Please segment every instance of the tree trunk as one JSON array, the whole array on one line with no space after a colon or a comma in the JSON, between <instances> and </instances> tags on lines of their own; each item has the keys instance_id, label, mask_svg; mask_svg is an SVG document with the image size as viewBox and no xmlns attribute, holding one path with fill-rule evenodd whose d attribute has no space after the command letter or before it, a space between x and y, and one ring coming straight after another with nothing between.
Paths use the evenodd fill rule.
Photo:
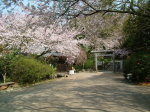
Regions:
<instances>
[{"instance_id":1,"label":"tree trunk","mask_svg":"<svg viewBox=\"0 0 150 112\"><path fill-rule=\"evenodd\" d=\"M5 73L1 76L3 76L3 82L6 83L6 73Z\"/></svg>"}]
</instances>

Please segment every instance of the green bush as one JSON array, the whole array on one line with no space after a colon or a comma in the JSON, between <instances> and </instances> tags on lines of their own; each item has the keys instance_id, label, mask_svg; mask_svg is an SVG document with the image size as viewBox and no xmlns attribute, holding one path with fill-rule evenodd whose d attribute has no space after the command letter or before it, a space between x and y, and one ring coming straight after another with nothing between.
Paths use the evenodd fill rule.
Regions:
<instances>
[{"instance_id":1,"label":"green bush","mask_svg":"<svg viewBox=\"0 0 150 112\"><path fill-rule=\"evenodd\" d=\"M48 79L50 78L54 78L55 76L55 69L53 67L40 62L35 59L30 58L21 56L22 57L18 57L13 63L13 69L11 78L14 79L12 80L21 84L28 84L28 83L30 84L41 81L42 80Z\"/></svg>"},{"instance_id":2,"label":"green bush","mask_svg":"<svg viewBox=\"0 0 150 112\"><path fill-rule=\"evenodd\" d=\"M124 70L125 74L132 73L133 75L133 81L141 82L146 81L150 81L150 55L148 54L144 54L140 53L142 54L138 53L140 54L135 54L128 58L125 62L125 66Z\"/></svg>"},{"instance_id":3,"label":"green bush","mask_svg":"<svg viewBox=\"0 0 150 112\"><path fill-rule=\"evenodd\" d=\"M94 60L92 59L87 59L85 63L84 64L84 69L93 69L94 65Z\"/></svg>"},{"instance_id":4,"label":"green bush","mask_svg":"<svg viewBox=\"0 0 150 112\"><path fill-rule=\"evenodd\" d=\"M83 69L83 65L75 65L73 66L77 72L82 70Z\"/></svg>"},{"instance_id":5,"label":"green bush","mask_svg":"<svg viewBox=\"0 0 150 112\"><path fill-rule=\"evenodd\" d=\"M81 63L76 65L74 65L74 68L78 71L85 69L85 70L88 69L94 69L94 57L92 53L91 55L92 48L88 47L84 47L86 48L83 48L86 53L87 54L83 54L86 55L86 59L85 57L84 60L82 64Z\"/></svg>"},{"instance_id":6,"label":"green bush","mask_svg":"<svg viewBox=\"0 0 150 112\"><path fill-rule=\"evenodd\" d=\"M16 58L17 54L17 52L15 50L9 51L6 50L4 54L3 52L2 55L0 58L0 80L4 79L3 80L4 82L7 81L7 76L9 78L11 74L12 70L12 63L15 58Z\"/></svg>"},{"instance_id":7,"label":"green bush","mask_svg":"<svg viewBox=\"0 0 150 112\"><path fill-rule=\"evenodd\" d=\"M78 71L82 70L83 69L87 70L88 69L93 69L94 67L94 59L90 58L92 59L87 59L83 65L82 64L78 65L74 65L75 70Z\"/></svg>"}]
</instances>

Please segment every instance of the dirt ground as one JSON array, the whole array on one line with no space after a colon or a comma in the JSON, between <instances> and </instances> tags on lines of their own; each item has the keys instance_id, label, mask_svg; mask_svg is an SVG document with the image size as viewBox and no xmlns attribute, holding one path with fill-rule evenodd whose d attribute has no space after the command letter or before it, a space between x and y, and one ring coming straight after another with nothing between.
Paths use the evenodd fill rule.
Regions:
<instances>
[{"instance_id":1,"label":"dirt ground","mask_svg":"<svg viewBox=\"0 0 150 112\"><path fill-rule=\"evenodd\" d=\"M95 73L81 72L83 73L78 73L65 78L58 79L40 84L31 87L10 91L1 91L0 94L0 112L150 112L150 86L139 86L126 83L122 75L120 74L116 74L109 72L99 72Z\"/></svg>"}]
</instances>

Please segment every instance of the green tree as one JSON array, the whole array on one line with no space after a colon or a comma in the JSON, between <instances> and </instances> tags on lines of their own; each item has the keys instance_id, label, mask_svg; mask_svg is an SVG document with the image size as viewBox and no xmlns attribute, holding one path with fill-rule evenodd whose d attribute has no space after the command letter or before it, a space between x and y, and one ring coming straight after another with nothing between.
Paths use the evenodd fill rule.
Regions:
<instances>
[{"instance_id":1,"label":"green tree","mask_svg":"<svg viewBox=\"0 0 150 112\"><path fill-rule=\"evenodd\" d=\"M144 51L142 52L149 51L150 49L150 19L148 18L143 17L139 16L130 16L128 20L124 23L124 27L123 29L125 36L124 40L123 47L125 47L132 50L132 51L139 52ZM144 10L150 14L150 2L148 2L147 5L146 5Z\"/></svg>"},{"instance_id":2,"label":"green tree","mask_svg":"<svg viewBox=\"0 0 150 112\"><path fill-rule=\"evenodd\" d=\"M133 75L133 80L136 81L141 82L146 81L150 81L150 19L140 16L130 16L128 20L124 23L124 31L125 37L124 42L122 46L123 47L128 48L126 49L132 50L132 55L129 57L128 58L125 63L125 73L132 73ZM144 11L150 14L150 2L149 2L145 5L144 6Z\"/></svg>"}]
</instances>

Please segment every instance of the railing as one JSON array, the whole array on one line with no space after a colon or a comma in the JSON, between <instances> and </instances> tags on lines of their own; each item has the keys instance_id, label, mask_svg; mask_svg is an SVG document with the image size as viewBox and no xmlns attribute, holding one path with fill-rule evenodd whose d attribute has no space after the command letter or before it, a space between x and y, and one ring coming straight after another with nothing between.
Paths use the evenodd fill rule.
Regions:
<instances>
[{"instance_id":1,"label":"railing","mask_svg":"<svg viewBox=\"0 0 150 112\"><path fill-rule=\"evenodd\" d=\"M113 70L113 62L109 62L108 64L104 65L104 70L111 71Z\"/></svg>"}]
</instances>

